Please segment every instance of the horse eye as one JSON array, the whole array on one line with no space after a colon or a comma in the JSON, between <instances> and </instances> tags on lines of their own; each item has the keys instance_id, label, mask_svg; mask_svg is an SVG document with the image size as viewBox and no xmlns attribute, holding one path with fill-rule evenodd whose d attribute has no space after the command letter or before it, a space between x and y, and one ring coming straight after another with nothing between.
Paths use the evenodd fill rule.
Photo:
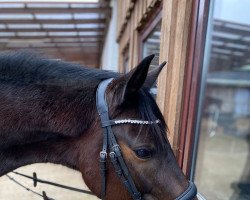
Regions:
<instances>
[{"instance_id":1,"label":"horse eye","mask_svg":"<svg viewBox=\"0 0 250 200\"><path fill-rule=\"evenodd\" d=\"M140 158L142 159L146 159L150 158L152 154L151 150L145 149L139 149L135 150L136 155Z\"/></svg>"}]
</instances>

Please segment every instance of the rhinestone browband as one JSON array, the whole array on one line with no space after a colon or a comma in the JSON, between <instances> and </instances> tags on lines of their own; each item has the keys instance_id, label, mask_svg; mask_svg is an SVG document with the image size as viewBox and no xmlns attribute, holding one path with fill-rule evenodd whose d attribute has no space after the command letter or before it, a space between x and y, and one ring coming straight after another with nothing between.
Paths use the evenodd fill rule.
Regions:
<instances>
[{"instance_id":1,"label":"rhinestone browband","mask_svg":"<svg viewBox=\"0 0 250 200\"><path fill-rule=\"evenodd\" d=\"M158 119L154 121L141 120L131 119L123 119L121 120L114 120L112 121L116 124L124 124L128 123L135 124L150 124L148 125L152 124L156 124L160 123L160 120Z\"/></svg>"}]
</instances>

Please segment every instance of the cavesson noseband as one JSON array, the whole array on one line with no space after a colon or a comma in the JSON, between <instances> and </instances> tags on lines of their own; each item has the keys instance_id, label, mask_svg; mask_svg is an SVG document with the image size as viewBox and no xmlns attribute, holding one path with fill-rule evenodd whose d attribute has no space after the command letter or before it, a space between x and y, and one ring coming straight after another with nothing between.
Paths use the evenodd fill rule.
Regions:
<instances>
[{"instance_id":1,"label":"cavesson noseband","mask_svg":"<svg viewBox=\"0 0 250 200\"><path fill-rule=\"evenodd\" d=\"M107 79L101 82L98 87L96 94L96 102L97 110L101 120L101 125L103 129L103 143L102 150L100 153L100 169L102 186L101 197L104 200L106 193L106 169L107 151L109 147L109 156L114 167L117 175L121 180L124 185L132 196L133 200L142 200L142 195L137 189L134 182L124 161L120 147L114 135L112 130L112 126L122 124L128 123L133 124L143 124L148 125L156 123L159 123L159 120L153 121L149 121L137 119L125 119L109 120L109 112L105 96L105 91L109 84L113 80L112 79ZM189 182L189 187L175 200L191 200L196 196L197 192L195 185L191 182Z\"/></svg>"}]
</instances>

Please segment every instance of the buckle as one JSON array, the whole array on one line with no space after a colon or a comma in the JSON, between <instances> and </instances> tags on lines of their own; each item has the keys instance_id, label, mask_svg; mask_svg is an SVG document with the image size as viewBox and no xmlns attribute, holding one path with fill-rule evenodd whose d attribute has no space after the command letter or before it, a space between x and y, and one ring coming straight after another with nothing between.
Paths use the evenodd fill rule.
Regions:
<instances>
[{"instance_id":1,"label":"buckle","mask_svg":"<svg viewBox=\"0 0 250 200\"><path fill-rule=\"evenodd\" d=\"M120 146L117 144L116 144L112 146L113 151L115 152L117 157L121 157L122 156Z\"/></svg>"},{"instance_id":2,"label":"buckle","mask_svg":"<svg viewBox=\"0 0 250 200\"><path fill-rule=\"evenodd\" d=\"M106 159L107 157L107 152L105 151L101 151L100 154L100 158L102 159Z\"/></svg>"},{"instance_id":3,"label":"buckle","mask_svg":"<svg viewBox=\"0 0 250 200\"><path fill-rule=\"evenodd\" d=\"M112 148L114 150L118 150L116 149L120 150L120 146L117 144L113 145Z\"/></svg>"},{"instance_id":4,"label":"buckle","mask_svg":"<svg viewBox=\"0 0 250 200\"><path fill-rule=\"evenodd\" d=\"M116 157L116 153L112 151L112 152L109 153L109 155L111 158L115 158Z\"/></svg>"},{"instance_id":5,"label":"buckle","mask_svg":"<svg viewBox=\"0 0 250 200\"><path fill-rule=\"evenodd\" d=\"M141 194L140 192L136 193L133 193L132 196L137 200L141 200L142 199Z\"/></svg>"}]
</instances>

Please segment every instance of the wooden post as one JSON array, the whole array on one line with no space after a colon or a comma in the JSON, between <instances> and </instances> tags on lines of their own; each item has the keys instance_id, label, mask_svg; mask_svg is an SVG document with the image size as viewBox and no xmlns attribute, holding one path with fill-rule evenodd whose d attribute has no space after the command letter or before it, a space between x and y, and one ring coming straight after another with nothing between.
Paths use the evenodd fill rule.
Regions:
<instances>
[{"instance_id":1,"label":"wooden post","mask_svg":"<svg viewBox=\"0 0 250 200\"><path fill-rule=\"evenodd\" d=\"M183 86L184 74L186 63L186 59L188 39L189 28L191 15L191 10L192 0L164 0L163 3L163 11L161 33L160 62L164 61L168 61L168 66L164 69L159 78L158 83L158 90L157 101L162 112L165 118L169 128L169 133L168 137L171 144L175 153L178 151L178 141L180 117L182 101Z\"/></svg>"}]
</instances>

